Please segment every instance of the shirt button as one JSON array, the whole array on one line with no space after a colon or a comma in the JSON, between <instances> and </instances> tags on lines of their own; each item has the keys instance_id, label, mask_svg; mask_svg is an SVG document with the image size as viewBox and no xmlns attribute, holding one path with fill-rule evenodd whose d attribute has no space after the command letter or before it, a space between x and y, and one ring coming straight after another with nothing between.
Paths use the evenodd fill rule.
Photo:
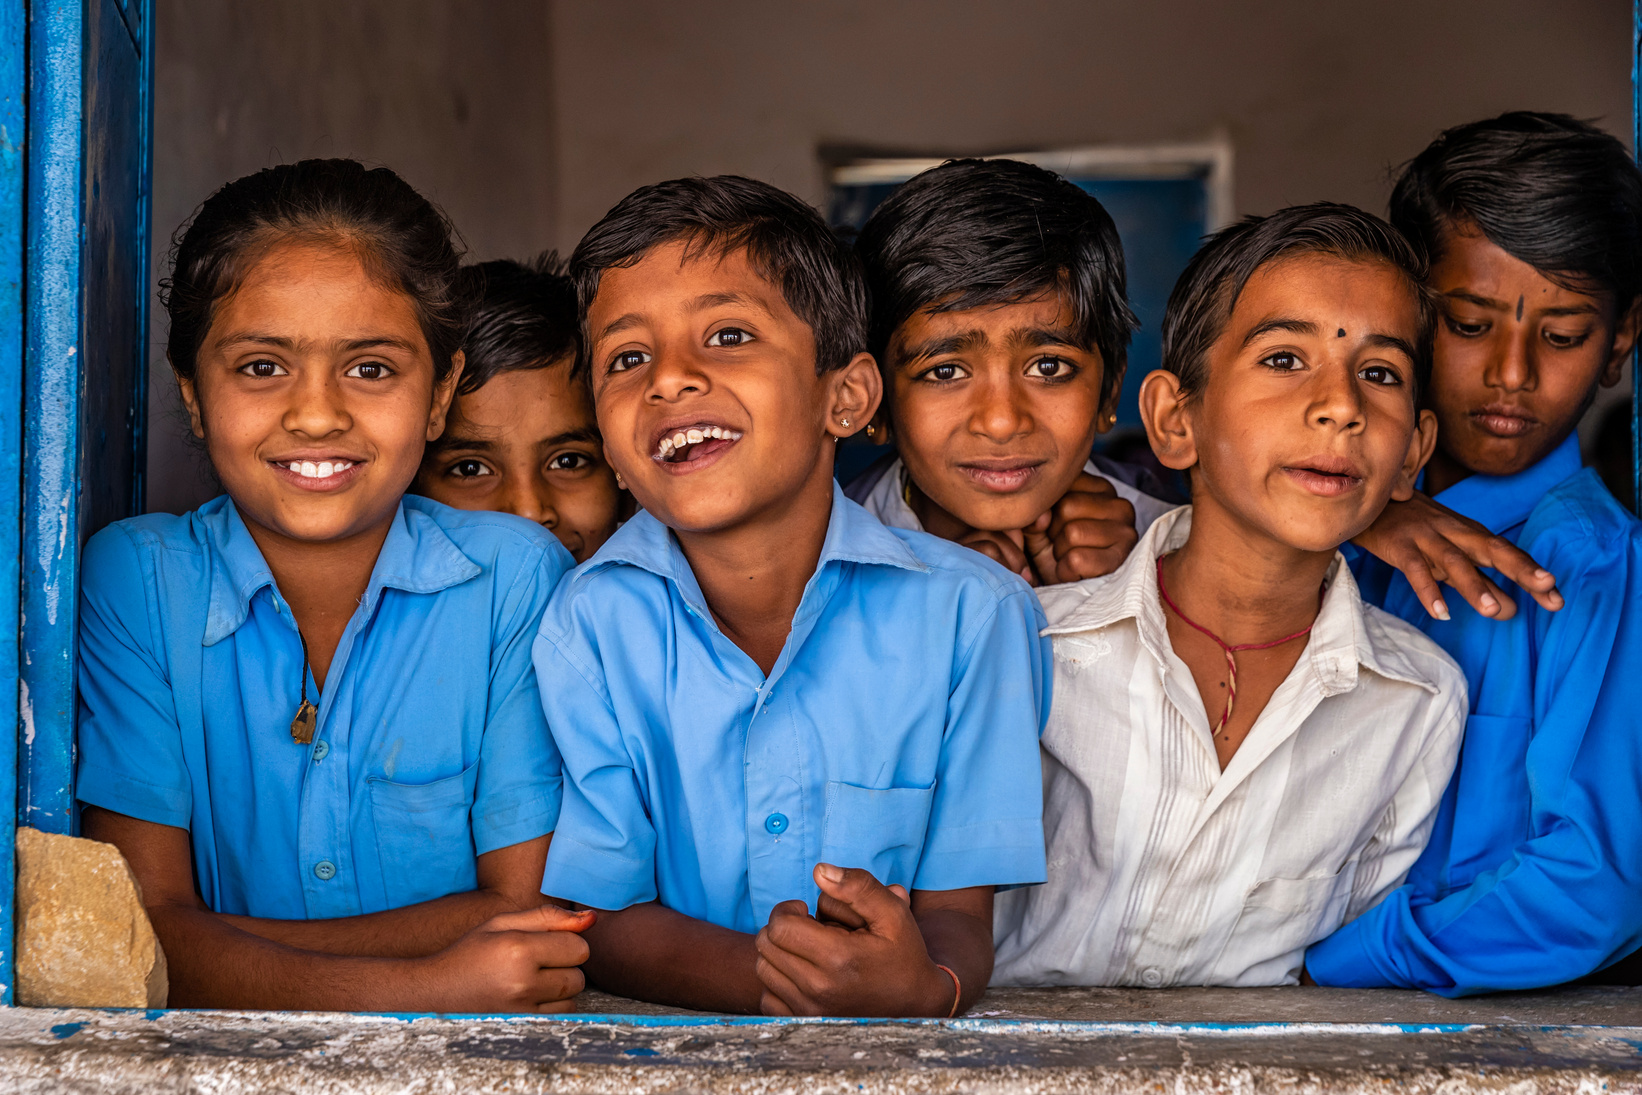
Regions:
<instances>
[{"instance_id":1,"label":"shirt button","mask_svg":"<svg viewBox=\"0 0 1642 1095\"><path fill-rule=\"evenodd\" d=\"M331 861L327 860L323 860L314 865L313 872L316 877L323 881L327 881L333 878L337 874L337 869Z\"/></svg>"},{"instance_id":2,"label":"shirt button","mask_svg":"<svg viewBox=\"0 0 1642 1095\"><path fill-rule=\"evenodd\" d=\"M784 832L788 828L789 820L784 814L777 812L767 816L764 825L767 831L775 836Z\"/></svg>"},{"instance_id":3,"label":"shirt button","mask_svg":"<svg viewBox=\"0 0 1642 1095\"><path fill-rule=\"evenodd\" d=\"M322 761L328 754L331 748L328 741L322 739L314 744L313 759L316 762Z\"/></svg>"},{"instance_id":4,"label":"shirt button","mask_svg":"<svg viewBox=\"0 0 1642 1095\"><path fill-rule=\"evenodd\" d=\"M1151 967L1144 970L1141 975L1141 981L1144 986L1150 988L1158 988L1163 982L1164 978L1161 970L1155 967Z\"/></svg>"}]
</instances>

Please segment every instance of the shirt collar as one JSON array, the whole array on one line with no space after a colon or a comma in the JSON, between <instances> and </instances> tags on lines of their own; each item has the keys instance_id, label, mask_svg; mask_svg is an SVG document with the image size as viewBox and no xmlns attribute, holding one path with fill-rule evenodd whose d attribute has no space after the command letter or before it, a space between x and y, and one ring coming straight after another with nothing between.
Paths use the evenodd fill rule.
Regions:
<instances>
[{"instance_id":1,"label":"shirt collar","mask_svg":"<svg viewBox=\"0 0 1642 1095\"><path fill-rule=\"evenodd\" d=\"M461 551L434 519L419 510L407 510L401 501L376 561L361 607L367 614L373 610L383 588L394 588L415 593L432 593L460 584L481 573L481 568ZM198 511L212 549L212 576L207 622L203 640L205 646L215 645L244 625L251 600L263 587L275 587L273 575L232 501L225 497L221 508Z\"/></svg>"},{"instance_id":2,"label":"shirt collar","mask_svg":"<svg viewBox=\"0 0 1642 1095\"><path fill-rule=\"evenodd\" d=\"M1553 487L1581 471L1578 434L1570 434L1560 445L1544 458L1520 472L1509 476L1471 475L1436 495L1434 500L1451 509L1484 525L1495 535L1525 522L1538 504Z\"/></svg>"},{"instance_id":3,"label":"shirt collar","mask_svg":"<svg viewBox=\"0 0 1642 1095\"><path fill-rule=\"evenodd\" d=\"M1059 635L1099 629L1130 617L1135 620L1141 643L1162 666L1172 652L1156 576L1156 559L1183 546L1190 532L1192 506L1179 507L1158 519L1141 539L1124 564L1111 575L1045 591L1043 598L1051 623L1041 634ZM1354 579L1342 555L1336 552L1329 570L1321 607L1310 634L1305 654L1325 695L1341 694L1356 687L1359 665L1381 676L1414 684L1435 694L1440 684L1419 670L1395 648L1377 648L1369 638L1364 617L1365 611Z\"/></svg>"},{"instance_id":4,"label":"shirt collar","mask_svg":"<svg viewBox=\"0 0 1642 1095\"><path fill-rule=\"evenodd\" d=\"M855 502L846 498L840 486L834 481L831 512L817 571L831 561L894 566L919 572L928 569L911 547ZM686 591L697 590L688 562L673 531L643 509L619 528L578 572L578 580L614 565L631 565L679 583Z\"/></svg>"}]
</instances>

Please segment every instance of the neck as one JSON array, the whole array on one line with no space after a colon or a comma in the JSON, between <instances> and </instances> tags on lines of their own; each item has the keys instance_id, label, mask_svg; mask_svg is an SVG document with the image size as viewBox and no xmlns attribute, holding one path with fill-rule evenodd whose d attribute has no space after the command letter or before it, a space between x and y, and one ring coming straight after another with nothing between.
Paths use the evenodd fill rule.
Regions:
<instances>
[{"instance_id":1,"label":"neck","mask_svg":"<svg viewBox=\"0 0 1642 1095\"><path fill-rule=\"evenodd\" d=\"M1230 645L1268 642L1312 625L1319 608L1319 591L1334 557L1335 551L1307 551L1283 544L1240 521L1209 498L1194 501L1191 530L1186 545L1164 559L1163 576L1172 599L1186 615Z\"/></svg>"},{"instance_id":2,"label":"neck","mask_svg":"<svg viewBox=\"0 0 1642 1095\"><path fill-rule=\"evenodd\" d=\"M1424 492L1427 496L1435 496L1473 474L1471 470L1452 458L1439 445L1425 467Z\"/></svg>"},{"instance_id":3,"label":"neck","mask_svg":"<svg viewBox=\"0 0 1642 1095\"><path fill-rule=\"evenodd\" d=\"M906 489L910 507L922 526L923 531L935 536L955 542L968 535L971 530L967 524L951 514L930 498L909 479Z\"/></svg>"},{"instance_id":4,"label":"neck","mask_svg":"<svg viewBox=\"0 0 1642 1095\"><path fill-rule=\"evenodd\" d=\"M266 561L278 587L311 646L316 634L340 629L353 614L365 592L382 547L397 512L397 508L379 522L359 532L333 541L310 541L293 539L245 517L246 527Z\"/></svg>"},{"instance_id":5,"label":"neck","mask_svg":"<svg viewBox=\"0 0 1642 1095\"><path fill-rule=\"evenodd\" d=\"M818 565L832 511L832 480L830 462L823 461L802 488L768 509L735 526L706 532L674 531L719 628L768 675L777 660L809 580Z\"/></svg>"}]
</instances>

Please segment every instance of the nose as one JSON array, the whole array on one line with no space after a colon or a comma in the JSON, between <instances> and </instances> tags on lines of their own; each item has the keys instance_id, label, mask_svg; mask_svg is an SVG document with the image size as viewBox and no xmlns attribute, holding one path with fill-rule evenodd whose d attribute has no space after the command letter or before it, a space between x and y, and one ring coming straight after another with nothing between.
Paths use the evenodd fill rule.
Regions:
<instances>
[{"instance_id":1,"label":"nose","mask_svg":"<svg viewBox=\"0 0 1642 1095\"><path fill-rule=\"evenodd\" d=\"M988 382L974 385L975 399L971 406L969 428L972 433L999 443L1004 443L1031 432L1034 424L1027 402L1016 388L1006 370L990 370Z\"/></svg>"},{"instance_id":2,"label":"nose","mask_svg":"<svg viewBox=\"0 0 1642 1095\"><path fill-rule=\"evenodd\" d=\"M1484 383L1488 387L1511 393L1534 389L1537 385L1537 363L1535 359L1536 342L1532 327L1524 324L1520 330L1510 332L1497 354L1491 354L1484 370Z\"/></svg>"},{"instance_id":3,"label":"nose","mask_svg":"<svg viewBox=\"0 0 1642 1095\"><path fill-rule=\"evenodd\" d=\"M291 401L284 415L282 426L289 432L318 439L351 429L352 422L341 387L329 368L308 368L301 371L299 383L291 387Z\"/></svg>"},{"instance_id":4,"label":"nose","mask_svg":"<svg viewBox=\"0 0 1642 1095\"><path fill-rule=\"evenodd\" d=\"M504 504L508 512L543 525L550 530L555 528L559 522L551 490L539 475L521 475L511 477L504 498Z\"/></svg>"},{"instance_id":5,"label":"nose","mask_svg":"<svg viewBox=\"0 0 1642 1095\"><path fill-rule=\"evenodd\" d=\"M1360 431L1364 426L1364 405L1359 380L1352 364L1348 362L1319 369L1314 373L1308 419L1313 426L1348 432Z\"/></svg>"},{"instance_id":6,"label":"nose","mask_svg":"<svg viewBox=\"0 0 1642 1095\"><path fill-rule=\"evenodd\" d=\"M684 396L705 394L711 386L698 358L687 350L667 347L657 347L650 366L646 399L654 404L675 402Z\"/></svg>"}]
</instances>

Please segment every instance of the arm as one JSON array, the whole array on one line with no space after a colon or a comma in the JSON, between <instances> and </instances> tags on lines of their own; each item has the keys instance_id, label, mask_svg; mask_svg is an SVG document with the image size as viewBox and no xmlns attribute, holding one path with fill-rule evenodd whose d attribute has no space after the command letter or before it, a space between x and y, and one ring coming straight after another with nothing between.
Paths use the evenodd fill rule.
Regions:
<instances>
[{"instance_id":1,"label":"arm","mask_svg":"<svg viewBox=\"0 0 1642 1095\"><path fill-rule=\"evenodd\" d=\"M992 970L992 886L948 891L914 891L910 898L900 886L885 887L869 871L819 864L814 875L823 893L817 905L820 918L810 917L802 901L784 902L773 910L769 924L759 933L757 975L765 988L761 1009L770 1015L947 1016L965 1012L983 995ZM963 990L955 996L956 985L941 966L951 968Z\"/></svg>"},{"instance_id":2,"label":"arm","mask_svg":"<svg viewBox=\"0 0 1642 1095\"><path fill-rule=\"evenodd\" d=\"M310 1010L519 1011L561 1011L583 985L577 966L587 958L587 946L574 932L584 929L590 917L547 906L493 918L435 955L413 958L363 957L312 953L250 933L207 909L194 888L188 832L181 829L137 820L104 810L87 810L86 835L117 845L139 881L144 905L167 957L172 1006Z\"/></svg>"},{"instance_id":3,"label":"arm","mask_svg":"<svg viewBox=\"0 0 1642 1095\"><path fill-rule=\"evenodd\" d=\"M1493 568L1528 592L1545 610L1558 612L1564 604L1556 585L1556 579L1525 552L1478 523L1453 512L1417 491L1408 502L1390 502L1371 526L1351 542L1403 573L1423 605L1435 619L1450 617L1437 582L1451 584L1481 615L1506 620L1515 614L1515 603L1482 573L1482 568Z\"/></svg>"},{"instance_id":4,"label":"arm","mask_svg":"<svg viewBox=\"0 0 1642 1095\"><path fill-rule=\"evenodd\" d=\"M756 953L753 936L692 918L652 901L614 912L599 911L595 925L585 934L593 955L584 967L596 987L621 996L679 1007L731 1013L758 1013L763 987L755 972Z\"/></svg>"},{"instance_id":5,"label":"arm","mask_svg":"<svg viewBox=\"0 0 1642 1095\"><path fill-rule=\"evenodd\" d=\"M453 943L465 933L497 915L531 909L545 902L538 888L552 834L477 856L477 889L395 909L354 917L314 920L276 920L230 915L220 917L230 925L274 942L326 954L390 957L416 957L434 954Z\"/></svg>"},{"instance_id":6,"label":"arm","mask_svg":"<svg viewBox=\"0 0 1642 1095\"><path fill-rule=\"evenodd\" d=\"M1404 886L1308 952L1307 968L1319 984L1358 987L1387 986L1419 988L1449 996L1540 987L1580 978L1642 946L1642 736L1636 732L1636 712L1642 708L1642 615L1635 606L1642 602L1642 552L1633 544L1629 566L1608 564L1607 573L1577 589L1540 638L1541 658L1533 673L1538 706L1523 775L1530 794L1530 835L1468 886L1436 899L1425 886ZM1456 799L1458 813L1490 810L1485 791Z\"/></svg>"}]
</instances>

